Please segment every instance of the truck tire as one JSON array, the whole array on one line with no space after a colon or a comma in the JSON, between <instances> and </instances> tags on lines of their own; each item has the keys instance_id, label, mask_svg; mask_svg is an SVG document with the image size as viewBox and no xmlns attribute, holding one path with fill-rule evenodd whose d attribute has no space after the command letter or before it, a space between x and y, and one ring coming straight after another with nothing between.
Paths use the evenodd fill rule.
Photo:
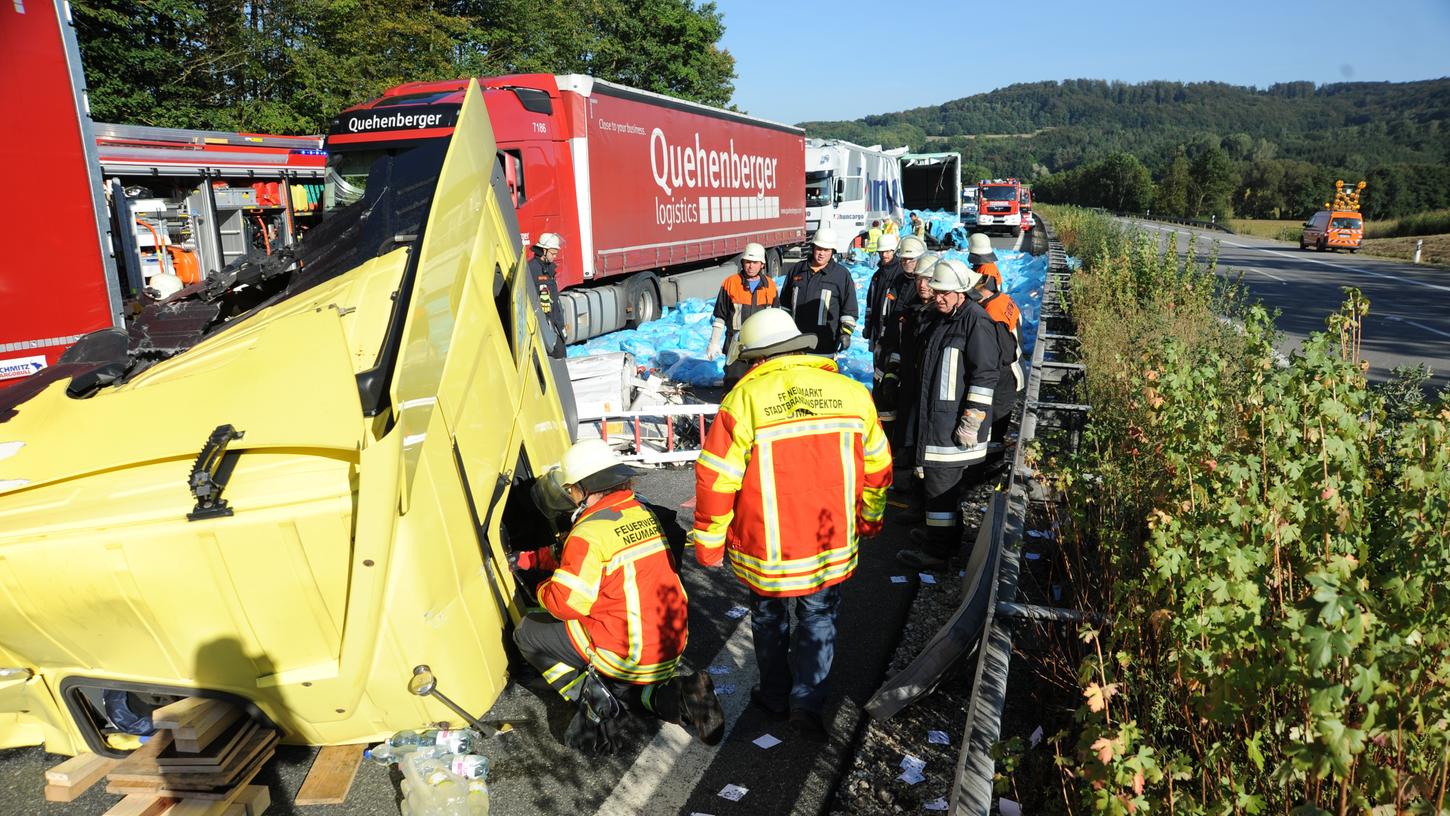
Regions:
<instances>
[{"instance_id":1,"label":"truck tire","mask_svg":"<svg viewBox=\"0 0 1450 816\"><path fill-rule=\"evenodd\" d=\"M783 263L780 248L771 248L766 251L766 265L765 270L766 274L772 278L778 278L781 274Z\"/></svg>"},{"instance_id":2,"label":"truck tire","mask_svg":"<svg viewBox=\"0 0 1450 816\"><path fill-rule=\"evenodd\" d=\"M1021 236L1023 230L1020 225L1016 225L1011 228L1011 234L1013 238L1017 238Z\"/></svg>"},{"instance_id":3,"label":"truck tire","mask_svg":"<svg viewBox=\"0 0 1450 816\"><path fill-rule=\"evenodd\" d=\"M631 277L626 284L626 328L636 328L659 317L661 313L659 287L658 279L652 272L640 272Z\"/></svg>"}]
</instances>

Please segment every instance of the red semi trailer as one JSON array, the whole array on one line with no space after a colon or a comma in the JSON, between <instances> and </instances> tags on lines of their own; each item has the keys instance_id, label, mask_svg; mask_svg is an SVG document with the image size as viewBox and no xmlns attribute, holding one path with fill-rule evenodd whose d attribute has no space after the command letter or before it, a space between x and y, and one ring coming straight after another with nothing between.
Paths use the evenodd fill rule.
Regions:
<instances>
[{"instance_id":1,"label":"red semi trailer","mask_svg":"<svg viewBox=\"0 0 1450 816\"><path fill-rule=\"evenodd\" d=\"M578 75L528 74L481 79L487 107L518 214L520 238L526 249L542 232L558 233L564 240L556 271L571 342L649 321L680 298L712 295L720 284L719 264L736 256L752 240L766 246L769 271L778 274L782 249L805 241L804 136L801 129ZM465 87L465 80L405 84L339 115L325 140L333 174L345 178L350 167L369 166L377 152L449 134Z\"/></svg>"}]
</instances>

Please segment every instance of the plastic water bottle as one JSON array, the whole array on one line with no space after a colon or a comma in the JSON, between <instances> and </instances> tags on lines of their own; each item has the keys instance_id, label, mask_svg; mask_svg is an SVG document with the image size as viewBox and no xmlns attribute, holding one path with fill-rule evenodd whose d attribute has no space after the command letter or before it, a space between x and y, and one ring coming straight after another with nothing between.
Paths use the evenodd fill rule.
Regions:
<instances>
[{"instance_id":1,"label":"plastic water bottle","mask_svg":"<svg viewBox=\"0 0 1450 816\"><path fill-rule=\"evenodd\" d=\"M415 751L407 753L399 763L408 785L404 803L406 816L457 816L463 813L468 793L466 784L451 773L443 760L422 751Z\"/></svg>"},{"instance_id":2,"label":"plastic water bottle","mask_svg":"<svg viewBox=\"0 0 1450 816\"><path fill-rule=\"evenodd\" d=\"M468 816L488 816L489 808L489 798L486 782L482 779L474 779L468 781L468 794L466 798L466 805L464 813Z\"/></svg>"}]
</instances>

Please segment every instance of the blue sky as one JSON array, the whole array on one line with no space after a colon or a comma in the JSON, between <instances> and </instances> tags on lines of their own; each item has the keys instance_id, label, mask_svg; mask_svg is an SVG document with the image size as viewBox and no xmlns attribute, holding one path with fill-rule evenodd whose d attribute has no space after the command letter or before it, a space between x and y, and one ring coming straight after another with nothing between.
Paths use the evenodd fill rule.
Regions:
<instances>
[{"instance_id":1,"label":"blue sky","mask_svg":"<svg viewBox=\"0 0 1450 816\"><path fill-rule=\"evenodd\" d=\"M1066 79L1218 81L1263 87L1278 81L1400 81L1450 76L1450 0L1396 0L1392 2L1333 2L1130 0L1004 2L986 3L979 0L834 0L828 3L755 0L715 0L727 26L722 44L735 56L737 75L734 103L751 114L790 123L808 120L847 119L939 103L1019 82Z\"/></svg>"}]
</instances>

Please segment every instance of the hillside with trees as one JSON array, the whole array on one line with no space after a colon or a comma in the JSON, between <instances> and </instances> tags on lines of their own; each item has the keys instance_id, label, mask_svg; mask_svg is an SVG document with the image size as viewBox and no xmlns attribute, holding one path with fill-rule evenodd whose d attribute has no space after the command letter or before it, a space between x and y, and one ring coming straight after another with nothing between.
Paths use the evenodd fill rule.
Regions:
<instances>
[{"instance_id":1,"label":"hillside with trees","mask_svg":"<svg viewBox=\"0 0 1450 816\"><path fill-rule=\"evenodd\" d=\"M810 135L923 150L961 152L968 177L1009 176L1031 179L1041 200L1189 216L1295 218L1318 206L1329 194L1335 179L1367 179L1366 212L1370 218L1385 218L1450 206L1450 78L1402 83L1282 83L1260 89L1216 83L1147 82L1134 84L1086 79L1020 84L934 106L846 121L802 123Z\"/></svg>"}]
</instances>

